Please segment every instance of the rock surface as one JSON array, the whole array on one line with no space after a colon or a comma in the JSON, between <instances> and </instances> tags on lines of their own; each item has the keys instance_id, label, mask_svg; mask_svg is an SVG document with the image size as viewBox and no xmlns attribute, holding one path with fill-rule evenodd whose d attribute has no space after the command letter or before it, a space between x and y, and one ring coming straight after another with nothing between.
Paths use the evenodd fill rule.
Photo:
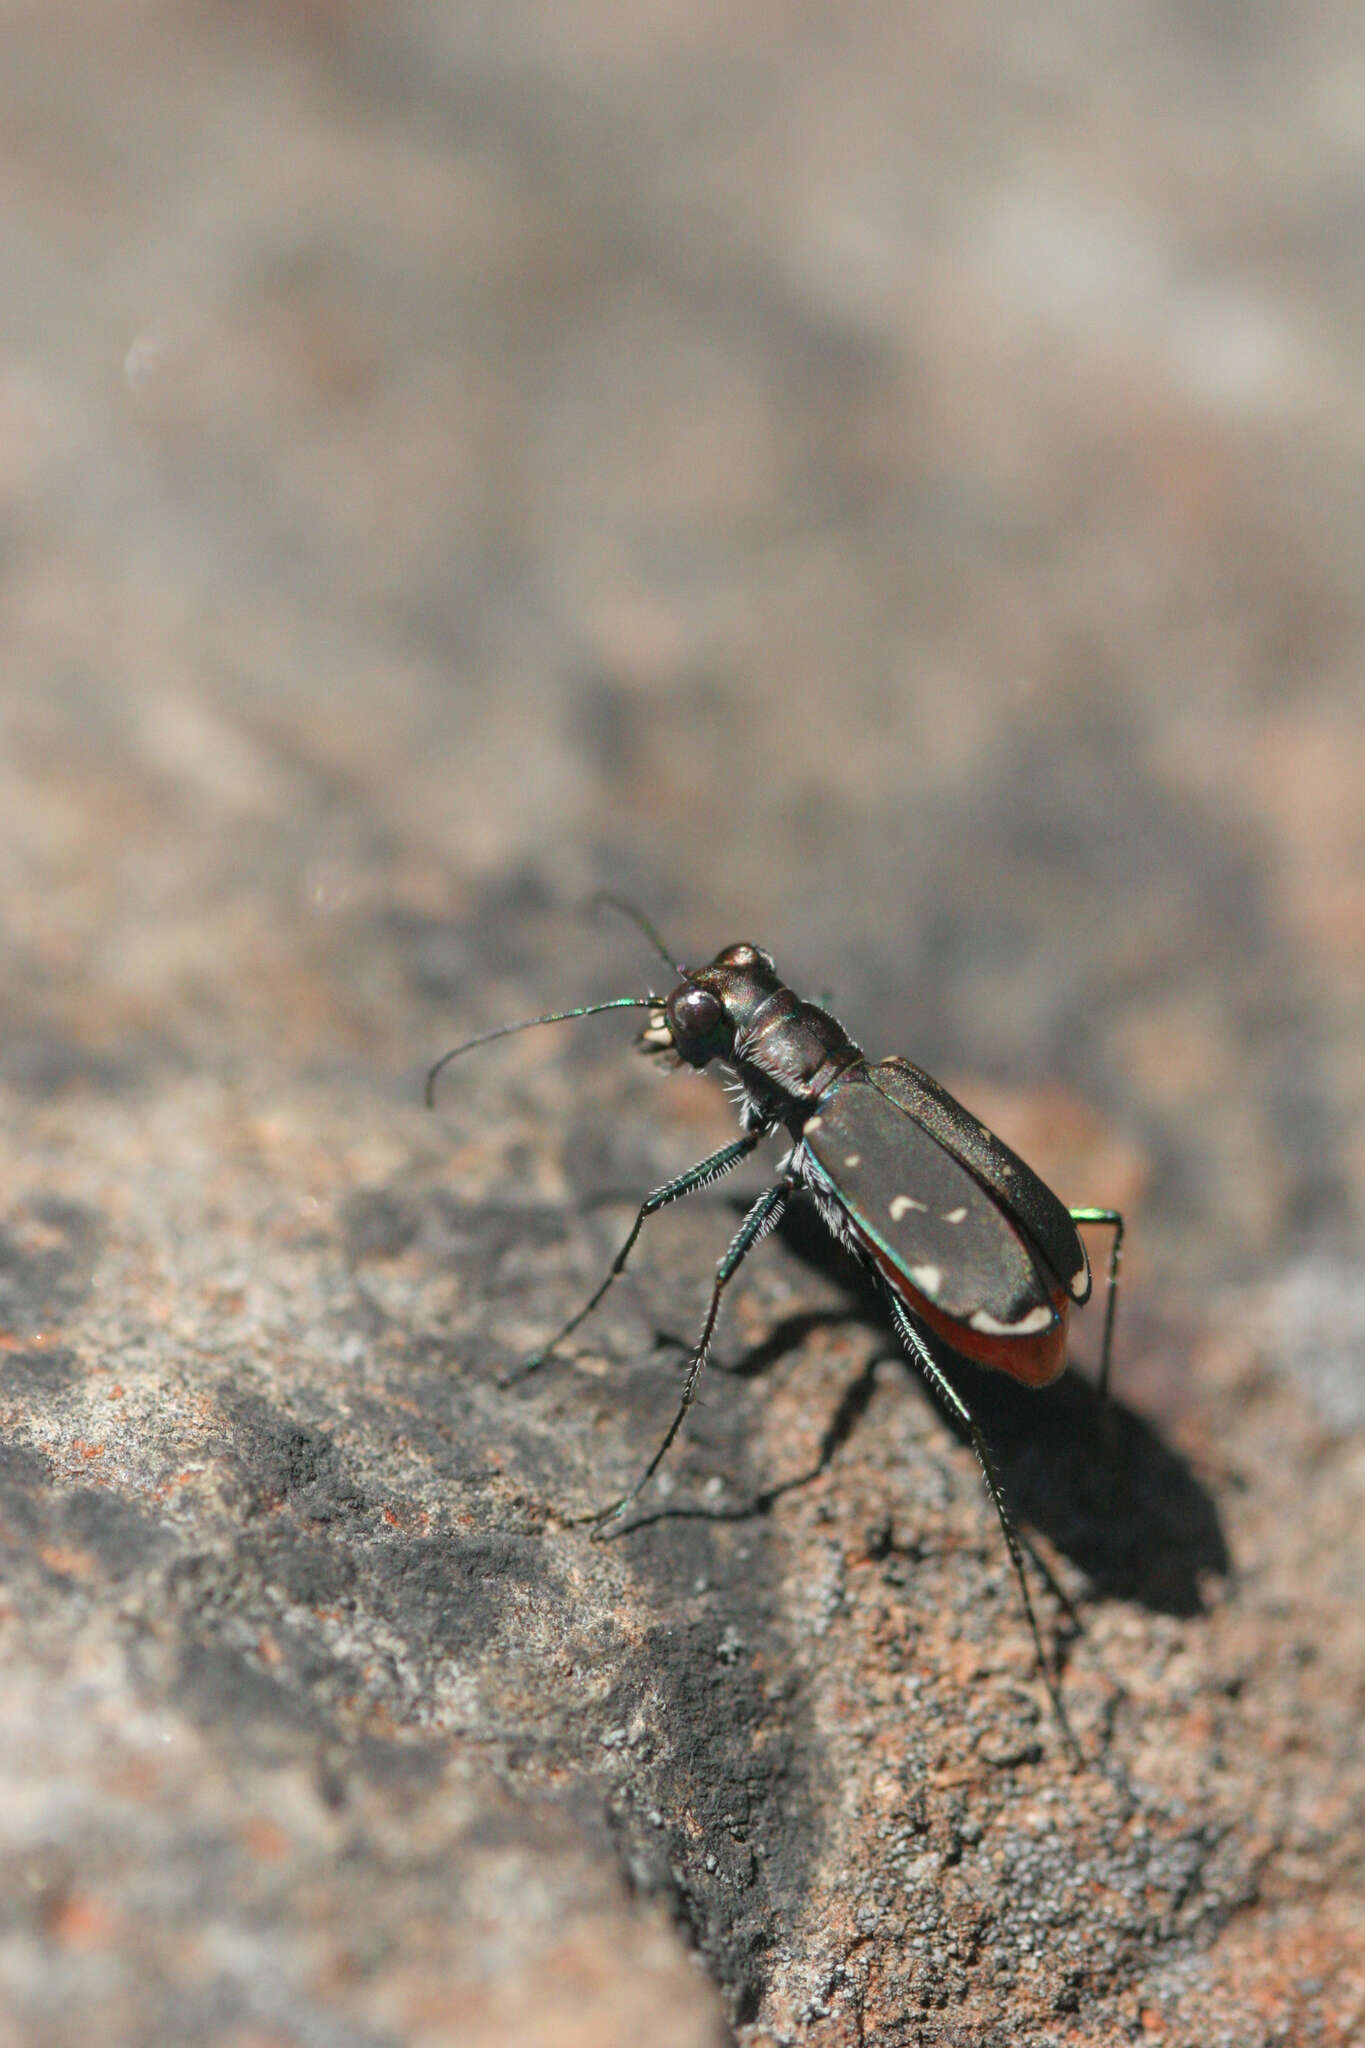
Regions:
<instances>
[{"instance_id":1,"label":"rock surface","mask_svg":"<svg viewBox=\"0 0 1365 2048\"><path fill-rule=\"evenodd\" d=\"M0 22L0 1758L0 2042L339 2048L721 2044L1347 2044L1365 2033L1365 1293L1365 814L1363 808L1359 26L1353 10L792 9L106 5L15 0ZM607 882L646 903L690 958L752 936L868 1043L939 1071L1072 1200L1123 1204L1131 1227L1113 1420L1090 1392L1098 1318L1081 1319L1075 1371L1042 1395L960 1368L1031 1540L1084 1624L1039 1594L1091 1769L1069 1771L971 1454L921 1392L847 1267L798 1217L737 1282L705 1400L631 1528L594 1543L582 1519L633 1480L657 1442L734 1203L723 1185L650 1225L635 1268L556 1365L513 1385L507 1373L593 1286L640 1197L731 1129L720 1091L633 1058L627 1016L526 1036L453 1067L429 1116L420 1075L453 1037L658 977L636 935L577 907Z\"/></svg>"}]
</instances>

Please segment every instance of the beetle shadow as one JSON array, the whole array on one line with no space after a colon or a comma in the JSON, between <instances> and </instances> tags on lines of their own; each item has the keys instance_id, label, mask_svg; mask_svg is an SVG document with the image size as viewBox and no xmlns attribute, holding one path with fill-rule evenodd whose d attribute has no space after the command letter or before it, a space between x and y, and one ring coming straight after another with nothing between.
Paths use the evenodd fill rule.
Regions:
<instances>
[{"instance_id":1,"label":"beetle shadow","mask_svg":"<svg viewBox=\"0 0 1365 2048\"><path fill-rule=\"evenodd\" d=\"M1011 1511L1022 1525L1042 1534L1087 1576L1093 1595L1130 1599L1153 1611L1186 1618L1204 1611L1203 1579L1231 1573L1231 1559L1216 1504L1187 1459L1165 1442L1154 1426L1112 1394L1106 1399L1074 1368L1049 1387L1037 1390L959 1358L944 1344L932 1339L935 1358L972 1412L991 1449ZM823 1469L854 1432L870 1398L876 1364L892 1356L963 1444L971 1442L958 1420L946 1412L893 1335L881 1293L806 1204L793 1204L779 1229L787 1250L839 1288L846 1304L785 1317L762 1340L721 1370L738 1377L757 1378L815 1329L856 1321L883 1338L827 1423L815 1467L762 1490L744 1512L761 1511Z\"/></svg>"}]
</instances>

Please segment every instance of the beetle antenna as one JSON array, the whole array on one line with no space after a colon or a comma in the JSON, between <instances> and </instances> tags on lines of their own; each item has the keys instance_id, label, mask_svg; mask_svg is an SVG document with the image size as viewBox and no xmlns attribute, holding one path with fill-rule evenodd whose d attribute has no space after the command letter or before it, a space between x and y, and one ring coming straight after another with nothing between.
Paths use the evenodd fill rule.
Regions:
<instances>
[{"instance_id":1,"label":"beetle antenna","mask_svg":"<svg viewBox=\"0 0 1365 2048\"><path fill-rule=\"evenodd\" d=\"M481 1033L446 1052L428 1071L425 1086L425 1100L428 1108L434 1107L434 1090L437 1077L451 1061L472 1049L503 1037L534 1027L566 1021L611 1010L630 1008L660 1008L665 999L652 995L643 998L621 997L503 1025Z\"/></svg>"},{"instance_id":2,"label":"beetle antenna","mask_svg":"<svg viewBox=\"0 0 1365 2048\"><path fill-rule=\"evenodd\" d=\"M685 976L686 970L667 946L658 929L645 913L629 901L605 890L596 891L590 901L592 907L606 905L618 911L632 921L648 940L666 964L681 976Z\"/></svg>"}]
</instances>

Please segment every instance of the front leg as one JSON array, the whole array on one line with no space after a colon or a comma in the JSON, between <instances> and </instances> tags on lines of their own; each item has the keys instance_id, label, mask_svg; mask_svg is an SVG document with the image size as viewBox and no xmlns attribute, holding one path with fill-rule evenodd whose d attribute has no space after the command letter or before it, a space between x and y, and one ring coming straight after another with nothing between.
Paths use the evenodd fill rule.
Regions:
<instances>
[{"instance_id":1,"label":"front leg","mask_svg":"<svg viewBox=\"0 0 1365 2048\"><path fill-rule=\"evenodd\" d=\"M601 1284L587 1301L548 1342L524 1361L518 1377L537 1371L564 1340L594 1311L624 1268L648 1217L670 1204L697 1191L729 1172L755 1149L767 1127L760 1127L735 1140L682 1174L651 1192L642 1203L632 1226Z\"/></svg>"},{"instance_id":2,"label":"front leg","mask_svg":"<svg viewBox=\"0 0 1365 2048\"><path fill-rule=\"evenodd\" d=\"M633 1488L594 1518L598 1534L634 1502L658 1469L673 1442L694 1399L715 1330L724 1289L750 1250L777 1224L791 1197L792 1189L785 1181L767 1189L753 1204L717 1268L711 1299L701 1333L691 1356L678 1409L656 1453Z\"/></svg>"}]
</instances>

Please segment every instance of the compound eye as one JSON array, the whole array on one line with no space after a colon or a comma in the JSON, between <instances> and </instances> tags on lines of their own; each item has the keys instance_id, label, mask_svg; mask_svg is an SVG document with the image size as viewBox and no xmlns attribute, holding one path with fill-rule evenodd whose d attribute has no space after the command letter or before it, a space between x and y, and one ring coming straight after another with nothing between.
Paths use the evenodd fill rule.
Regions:
<instances>
[{"instance_id":1,"label":"compound eye","mask_svg":"<svg viewBox=\"0 0 1365 2048\"><path fill-rule=\"evenodd\" d=\"M716 996L706 989L694 988L686 991L677 998L672 1007L675 1033L688 1037L709 1035L721 1021L724 1013L722 1005Z\"/></svg>"},{"instance_id":2,"label":"compound eye","mask_svg":"<svg viewBox=\"0 0 1365 2048\"><path fill-rule=\"evenodd\" d=\"M669 1005L670 1018L676 1047L684 1057L704 1063L719 1049L714 1042L725 1018L724 1006L715 995L706 989L691 987L679 993Z\"/></svg>"}]
</instances>

